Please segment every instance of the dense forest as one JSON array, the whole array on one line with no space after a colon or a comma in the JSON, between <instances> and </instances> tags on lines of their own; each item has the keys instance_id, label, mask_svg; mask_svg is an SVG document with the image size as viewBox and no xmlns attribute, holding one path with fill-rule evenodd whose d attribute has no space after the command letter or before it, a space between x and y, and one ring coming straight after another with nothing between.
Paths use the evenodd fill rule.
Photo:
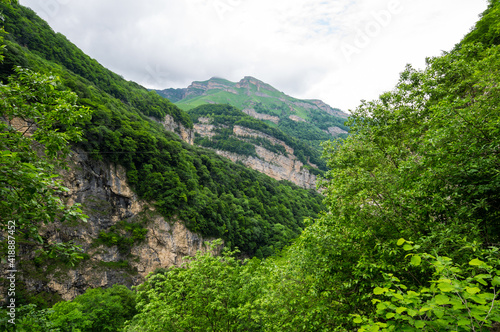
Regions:
<instances>
[{"instance_id":1,"label":"dense forest","mask_svg":"<svg viewBox=\"0 0 500 332\"><path fill-rule=\"evenodd\" d=\"M53 106L52 93L62 94L58 101L72 104L74 114L81 117L81 131L67 130L67 122L57 123L65 137L46 137L55 124L49 121L40 136L47 149L47 158L63 153L57 140L83 140L80 145L99 158L123 163L136 190L145 198L154 198L165 215L177 213L199 231L218 236L222 226L238 228L233 219L240 217L242 227L224 240L232 243L219 255L199 252L185 262L183 267L159 269L150 275L144 283L131 290L119 285L106 289L92 289L70 301L62 301L46 309L27 304L19 308L17 327L25 331L477 331L493 331L500 321L498 298L500 282L500 89L500 2L492 0L474 28L450 51L429 59L421 71L407 65L395 87L375 100L364 102L353 112L348 122L350 136L324 143L324 156L328 168L322 180L325 211L321 212L314 193L297 190L292 186L262 178L259 174L228 163L204 150L181 143L127 104L99 93L96 87L89 84L90 102L81 105L75 104L75 95L65 89L35 90L50 99L39 99ZM300 235L288 246L266 258L257 257L255 250L267 246L260 238L237 238L249 230L245 220ZM25 145L15 145L20 139L3 123L1 175L14 163L28 175L34 162L49 163L28 152ZM22 87L41 78L19 70L2 89L9 102L20 104L26 95ZM24 59L26 66L42 72L53 71L66 80L84 81L18 46L17 58ZM103 151L141 151L141 144L153 147L154 155L130 154L121 161ZM268 206L278 194L284 195L274 208L293 212L282 220L270 222L277 215ZM189 208L197 204L212 207L212 219ZM20 7L1 6L8 22L10 10L27 11ZM13 330L3 312L0 321L5 330ZM239 250L255 253L253 258L243 260ZM224 207L220 201L223 196L237 207ZM92 119L87 115L89 103L95 103ZM61 207L61 213L78 217L79 211L66 211ZM147 179L148 189L135 181L139 178ZM95 95L107 100L102 104L91 97ZM248 211L254 213L250 219L243 219ZM57 112L58 108L47 107L47 112ZM203 183L203 191L197 188L196 183ZM291 238L284 236L283 245Z\"/></svg>"}]
</instances>

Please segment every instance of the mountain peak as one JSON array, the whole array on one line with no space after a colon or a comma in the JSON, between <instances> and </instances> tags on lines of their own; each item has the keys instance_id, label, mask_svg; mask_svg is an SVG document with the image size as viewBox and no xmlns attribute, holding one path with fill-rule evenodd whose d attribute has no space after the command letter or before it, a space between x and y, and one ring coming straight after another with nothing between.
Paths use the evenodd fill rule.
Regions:
<instances>
[{"instance_id":1,"label":"mountain peak","mask_svg":"<svg viewBox=\"0 0 500 332\"><path fill-rule=\"evenodd\" d=\"M245 88L250 91L251 87L251 86L255 86L257 91L261 93L261 90L266 90L270 92L280 93L282 93L270 85L266 83L251 76L245 76L244 78L239 81L236 85L237 88Z\"/></svg>"}]
</instances>

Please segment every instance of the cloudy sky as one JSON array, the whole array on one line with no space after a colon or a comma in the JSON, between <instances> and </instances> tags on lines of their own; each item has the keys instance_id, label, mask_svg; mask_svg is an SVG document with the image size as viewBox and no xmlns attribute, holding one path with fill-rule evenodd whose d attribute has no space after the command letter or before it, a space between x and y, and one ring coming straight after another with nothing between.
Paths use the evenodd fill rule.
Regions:
<instances>
[{"instance_id":1,"label":"cloudy sky","mask_svg":"<svg viewBox=\"0 0 500 332\"><path fill-rule=\"evenodd\" d=\"M361 99L369 100L392 88L407 63L423 69L426 57L440 55L442 51L450 50L470 29L478 19L478 15L487 7L487 0L232 0L20 0L21 4L31 8L50 24L55 31L60 32L85 52L105 66L129 80L135 81L149 88L187 87L192 81L203 81L215 76L237 81L246 76L253 76L294 97L323 100L332 106L346 110L357 108Z\"/></svg>"}]
</instances>

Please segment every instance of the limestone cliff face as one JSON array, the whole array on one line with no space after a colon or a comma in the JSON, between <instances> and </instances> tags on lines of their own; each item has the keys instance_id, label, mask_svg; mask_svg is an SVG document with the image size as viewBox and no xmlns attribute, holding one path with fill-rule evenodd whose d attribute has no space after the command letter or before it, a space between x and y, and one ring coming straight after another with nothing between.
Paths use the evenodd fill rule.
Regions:
<instances>
[{"instance_id":1,"label":"limestone cliff face","mask_svg":"<svg viewBox=\"0 0 500 332\"><path fill-rule=\"evenodd\" d=\"M234 136L244 140L247 138L262 138L267 140L274 145L282 145L285 149L286 155L272 152L261 146L256 145L255 147L258 158L250 156L241 155L225 151L217 150L217 154L225 157L234 162L241 162L246 166L265 174L277 180L287 180L301 187L308 189L316 189L316 176L312 174L305 168L303 163L294 156L294 150L282 141L261 132L244 127L236 125L232 128ZM215 127L208 123L208 119L204 119L195 125L196 132L202 136L211 138L214 134L213 130ZM316 164L311 166L316 168Z\"/></svg>"},{"instance_id":2,"label":"limestone cliff face","mask_svg":"<svg viewBox=\"0 0 500 332\"><path fill-rule=\"evenodd\" d=\"M298 122L305 122L307 121L302 118L296 115L290 115L289 118L290 119L293 121Z\"/></svg>"},{"instance_id":3,"label":"limestone cliff face","mask_svg":"<svg viewBox=\"0 0 500 332\"><path fill-rule=\"evenodd\" d=\"M349 133L348 132L338 127L330 127L329 126L328 131L331 135L345 134Z\"/></svg>"},{"instance_id":4,"label":"limestone cliff face","mask_svg":"<svg viewBox=\"0 0 500 332\"><path fill-rule=\"evenodd\" d=\"M59 294L64 300L69 300L82 293L88 288L109 287L117 283L129 286L136 285L144 281L145 276L156 269L180 265L184 256L192 256L199 250L206 250L204 245L205 239L189 231L180 220L164 220L149 203L140 200L127 184L125 168L89 159L85 153L81 152L73 154L70 171L63 171L63 179L69 190L65 198L69 204L81 203L84 211L89 217L86 223L69 224L59 223L50 224L42 230L42 236L52 242L71 241L81 246L89 257L74 268L63 266L59 268L37 267L30 262L31 253L26 251L23 255L22 277L29 292L37 293L42 291ZM100 232L108 232L113 226L117 227L121 221L139 223L148 230L144 239L136 242L125 250L116 245L108 245L97 242Z\"/></svg>"},{"instance_id":5,"label":"limestone cliff face","mask_svg":"<svg viewBox=\"0 0 500 332\"><path fill-rule=\"evenodd\" d=\"M204 82L195 81L185 90L184 98L191 96L196 96L203 95L206 91L215 89L237 94L237 92L232 85L225 83L227 82L221 81L213 78L209 80Z\"/></svg>"},{"instance_id":6,"label":"limestone cliff face","mask_svg":"<svg viewBox=\"0 0 500 332\"><path fill-rule=\"evenodd\" d=\"M298 185L299 186L308 189L316 189L316 176L312 174L307 170L302 168L304 166L302 162L294 158L289 158L282 155L271 152L260 146L256 146L256 151L259 157L257 158L250 156L244 156L225 151L215 151L220 155L225 157L235 162L240 161L246 166L263 173L277 180L287 180Z\"/></svg>"},{"instance_id":7,"label":"limestone cliff face","mask_svg":"<svg viewBox=\"0 0 500 332\"><path fill-rule=\"evenodd\" d=\"M216 127L214 125L210 124L210 120L211 119L202 117L198 119L198 123L194 124L194 131L204 137L208 137L210 138L216 135L215 131L214 130Z\"/></svg>"},{"instance_id":8,"label":"limestone cliff face","mask_svg":"<svg viewBox=\"0 0 500 332\"><path fill-rule=\"evenodd\" d=\"M254 130L244 127L236 125L235 125L233 129L233 133L237 136L242 137L248 137L263 138L268 140L273 144L277 144L283 146L288 154L292 154L293 156L294 151L292 148L287 145L282 141L277 139L276 138L258 131Z\"/></svg>"},{"instance_id":9,"label":"limestone cliff face","mask_svg":"<svg viewBox=\"0 0 500 332\"><path fill-rule=\"evenodd\" d=\"M166 130L171 131L175 133L184 141L190 144L194 144L194 132L192 129L188 129L183 126L175 121L173 117L169 115L166 115L163 121L161 121Z\"/></svg>"},{"instance_id":10,"label":"limestone cliff face","mask_svg":"<svg viewBox=\"0 0 500 332\"><path fill-rule=\"evenodd\" d=\"M276 116L272 116L267 114L258 113L254 110L256 109L249 108L248 108L241 110L245 113L257 119L262 120L267 120L272 122L276 124L278 124L280 120L280 118Z\"/></svg>"},{"instance_id":11,"label":"limestone cliff face","mask_svg":"<svg viewBox=\"0 0 500 332\"><path fill-rule=\"evenodd\" d=\"M253 77L249 76L245 76L244 78L237 83L236 82L236 87L240 89L244 89L247 91L247 95L251 95L254 94L258 96L260 96L267 97L268 95L264 93L264 91L273 92L279 92L279 91L270 85L263 82ZM256 92L252 92L253 87L255 87L257 91Z\"/></svg>"},{"instance_id":12,"label":"limestone cliff face","mask_svg":"<svg viewBox=\"0 0 500 332\"><path fill-rule=\"evenodd\" d=\"M309 102L311 102L317 106L317 107L331 115L346 119L348 118L348 114L347 114L343 112L338 109L333 108L327 104L320 100L309 100Z\"/></svg>"}]
</instances>

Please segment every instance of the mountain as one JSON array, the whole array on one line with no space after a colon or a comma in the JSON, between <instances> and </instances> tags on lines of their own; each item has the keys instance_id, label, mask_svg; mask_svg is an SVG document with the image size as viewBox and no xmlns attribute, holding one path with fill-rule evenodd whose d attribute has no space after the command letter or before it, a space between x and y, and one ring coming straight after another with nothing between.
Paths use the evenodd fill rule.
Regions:
<instances>
[{"instance_id":1,"label":"mountain","mask_svg":"<svg viewBox=\"0 0 500 332\"><path fill-rule=\"evenodd\" d=\"M13 66L21 66L51 77L58 77L61 86L47 88L74 92L78 97L77 106L89 107L93 113L90 122L78 123L83 132L83 141L71 145L72 155L67 161L69 169L56 171L56 167L42 171L56 173L68 189L61 199L69 205L80 203L89 220L85 223L66 222L54 217L30 222L29 229L40 229L40 238L31 239L23 228L19 227L19 236L24 238L20 251L23 255L19 267L18 303L50 304L62 298L70 299L90 288L108 287L118 282L129 286L140 284L146 275L156 269L181 264L183 256L192 255L207 240L222 238L226 247L239 249L244 257L265 257L287 245L300 234L304 226L304 218L317 216L322 210L323 196L315 191L301 188L288 181L279 181L218 155L212 150L190 144L196 139L190 115L166 99L136 83L127 81L104 67L84 53L62 35L55 32L31 10L18 4L0 3L6 31L4 61L1 66L0 77L6 88L10 85L7 77L14 72ZM77 266L69 266L50 253L54 244L82 246L84 259ZM1 136L3 147L13 152L18 148ZM10 212L2 209L1 220L10 220ZM8 284L4 281L0 286L3 295ZM15 190L4 185L1 190ZM61 132L65 127L56 127Z\"/></svg>"},{"instance_id":2,"label":"mountain","mask_svg":"<svg viewBox=\"0 0 500 332\"><path fill-rule=\"evenodd\" d=\"M348 116L340 110L333 108L319 100L300 100L287 95L268 84L247 75L237 83L220 78L212 78L206 81L197 81L183 89L175 89L155 90L158 94L170 100L189 114L194 125L194 143L215 150L218 154L279 180L288 180L304 188L311 189L316 188L316 177L326 171L327 167L321 156L321 143L334 138L345 137L349 129L343 124Z\"/></svg>"},{"instance_id":3,"label":"mountain","mask_svg":"<svg viewBox=\"0 0 500 332\"><path fill-rule=\"evenodd\" d=\"M196 81L186 88L182 89L174 89L156 90L157 93L173 102L182 109L187 111L203 104L228 104L241 110L245 113L257 119L265 121L268 125L278 128L288 135L304 141L317 148L321 142L347 134L348 130L344 123L348 115L340 110L332 107L319 100L303 100L291 97L271 86L253 77L248 76L236 83L220 78L212 78L206 81Z\"/></svg>"}]
</instances>

